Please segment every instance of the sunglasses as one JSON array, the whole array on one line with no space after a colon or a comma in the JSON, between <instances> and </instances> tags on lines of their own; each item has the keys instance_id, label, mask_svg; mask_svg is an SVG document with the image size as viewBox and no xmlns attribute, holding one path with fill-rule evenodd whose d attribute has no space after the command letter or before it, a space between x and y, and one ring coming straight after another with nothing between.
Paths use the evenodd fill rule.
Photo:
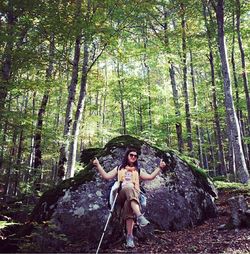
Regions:
<instances>
[{"instance_id":1,"label":"sunglasses","mask_svg":"<svg viewBox=\"0 0 250 254\"><path fill-rule=\"evenodd\" d=\"M129 156L132 157L133 157L137 158L138 156L139 155L130 153Z\"/></svg>"}]
</instances>

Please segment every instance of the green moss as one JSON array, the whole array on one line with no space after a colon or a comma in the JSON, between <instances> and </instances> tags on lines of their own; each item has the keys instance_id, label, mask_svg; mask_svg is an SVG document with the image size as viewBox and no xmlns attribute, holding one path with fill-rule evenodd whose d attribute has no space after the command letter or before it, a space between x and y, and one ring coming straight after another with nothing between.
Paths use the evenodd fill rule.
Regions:
<instances>
[{"instance_id":1,"label":"green moss","mask_svg":"<svg viewBox=\"0 0 250 254\"><path fill-rule=\"evenodd\" d=\"M213 182L218 181L229 182L229 181L227 177L228 176L214 176L216 177L212 177Z\"/></svg>"},{"instance_id":2,"label":"green moss","mask_svg":"<svg viewBox=\"0 0 250 254\"><path fill-rule=\"evenodd\" d=\"M19 224L19 223L4 221L0 221L0 230L1 230L11 225L15 225Z\"/></svg>"},{"instance_id":3,"label":"green moss","mask_svg":"<svg viewBox=\"0 0 250 254\"><path fill-rule=\"evenodd\" d=\"M209 177L205 169L202 168L198 166L197 165L193 158L183 155L179 157L184 161L190 166L194 173L195 173L202 177L202 178L207 180Z\"/></svg>"},{"instance_id":4,"label":"green moss","mask_svg":"<svg viewBox=\"0 0 250 254\"><path fill-rule=\"evenodd\" d=\"M108 152L114 148L121 148L119 147L125 148L132 147L138 150L140 150L140 149L144 142L132 136L128 135L123 135L114 138L108 142L105 146L105 150L109 151Z\"/></svg>"},{"instance_id":5,"label":"green moss","mask_svg":"<svg viewBox=\"0 0 250 254\"><path fill-rule=\"evenodd\" d=\"M239 183L235 182L216 181L214 181L214 184L218 190L230 190L244 192L248 193L250 196L250 183L246 184Z\"/></svg>"}]
</instances>

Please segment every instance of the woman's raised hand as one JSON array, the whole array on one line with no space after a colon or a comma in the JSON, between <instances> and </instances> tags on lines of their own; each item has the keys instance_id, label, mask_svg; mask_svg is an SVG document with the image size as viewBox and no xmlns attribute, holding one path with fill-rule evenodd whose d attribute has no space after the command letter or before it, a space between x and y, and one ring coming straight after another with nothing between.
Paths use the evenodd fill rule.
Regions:
<instances>
[{"instance_id":1,"label":"woman's raised hand","mask_svg":"<svg viewBox=\"0 0 250 254\"><path fill-rule=\"evenodd\" d=\"M99 164L99 162L97 158L95 157L93 161L92 162L94 166L100 165Z\"/></svg>"},{"instance_id":2,"label":"woman's raised hand","mask_svg":"<svg viewBox=\"0 0 250 254\"><path fill-rule=\"evenodd\" d=\"M159 165L159 166L161 170L165 169L166 165L166 164L163 160L162 158Z\"/></svg>"}]
</instances>

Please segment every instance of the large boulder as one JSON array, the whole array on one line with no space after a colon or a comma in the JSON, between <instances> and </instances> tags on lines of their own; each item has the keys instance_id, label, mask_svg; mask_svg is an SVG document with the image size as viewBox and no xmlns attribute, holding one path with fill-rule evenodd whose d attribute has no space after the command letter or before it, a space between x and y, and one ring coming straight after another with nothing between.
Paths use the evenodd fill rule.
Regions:
<instances>
[{"instance_id":1,"label":"large boulder","mask_svg":"<svg viewBox=\"0 0 250 254\"><path fill-rule=\"evenodd\" d=\"M66 239L72 243L80 242L83 245L81 251L87 252L92 250L97 247L100 238L109 213L107 202L107 196L109 188L109 183L105 180L101 179L95 168L89 162L94 156L98 157L101 164L108 171L119 165L127 148L130 146L137 148L139 152L139 162L140 168L145 170L150 173L155 169L161 157L168 163L169 168L158 176L152 181L146 181L142 183L146 191L147 201L147 206L144 213L151 223L151 227L162 230L179 230L194 226L201 223L206 219L216 215L216 208L214 203L214 199L217 194L213 186L204 173L189 164L183 160L172 151L163 151L131 136L125 135L116 138L112 140L102 149L92 149L83 151L81 159L84 167L76 176L63 182L55 188L45 193L42 197L32 213L32 220L37 222L48 221L52 225L51 229L54 233L49 235L54 235L58 234L63 235ZM104 245L108 243L112 238L112 242L118 239L122 233L122 228L117 226L118 221L114 220L109 225L104 240ZM62 251L68 248L61 242L50 249L52 251ZM59 250L56 246L60 246Z\"/></svg>"}]
</instances>

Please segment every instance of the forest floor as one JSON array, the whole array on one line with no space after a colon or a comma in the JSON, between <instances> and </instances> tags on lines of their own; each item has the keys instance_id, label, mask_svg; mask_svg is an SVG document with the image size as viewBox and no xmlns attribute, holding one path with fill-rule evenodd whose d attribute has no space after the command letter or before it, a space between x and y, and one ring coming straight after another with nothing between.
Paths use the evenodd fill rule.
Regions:
<instances>
[{"instance_id":1,"label":"forest floor","mask_svg":"<svg viewBox=\"0 0 250 254\"><path fill-rule=\"evenodd\" d=\"M234 190L225 190L223 191L219 191L219 196L216 202L218 213L217 217L206 220L203 224L190 229L172 232L170 231L155 231L149 239L142 241L136 240L136 247L133 249L126 249L124 243L115 243L108 249L102 249L99 253L176 253L204 253L245 254L250 253L250 229L243 228L241 229L219 229L220 226L228 222L231 213L227 201L230 197L242 194L247 197L248 203L250 199L250 193L241 193ZM83 253L81 243L77 244L68 244L64 252L68 253ZM95 253L96 249L92 251ZM1 240L0 242L0 248L1 246Z\"/></svg>"},{"instance_id":2,"label":"forest floor","mask_svg":"<svg viewBox=\"0 0 250 254\"><path fill-rule=\"evenodd\" d=\"M219 229L219 226L228 222L230 215L230 210L227 201L230 197L240 194L230 191L219 191L219 197L216 202L218 209L218 216L215 218L211 218L205 221L202 225L194 227L194 228L181 231L171 232L156 232L152 238L143 242L137 241L136 246L133 250L128 250L120 244L111 248L110 250L105 250L105 252L114 253L208 253L243 254L250 253L250 229ZM249 194L243 193L249 197Z\"/></svg>"}]
</instances>

